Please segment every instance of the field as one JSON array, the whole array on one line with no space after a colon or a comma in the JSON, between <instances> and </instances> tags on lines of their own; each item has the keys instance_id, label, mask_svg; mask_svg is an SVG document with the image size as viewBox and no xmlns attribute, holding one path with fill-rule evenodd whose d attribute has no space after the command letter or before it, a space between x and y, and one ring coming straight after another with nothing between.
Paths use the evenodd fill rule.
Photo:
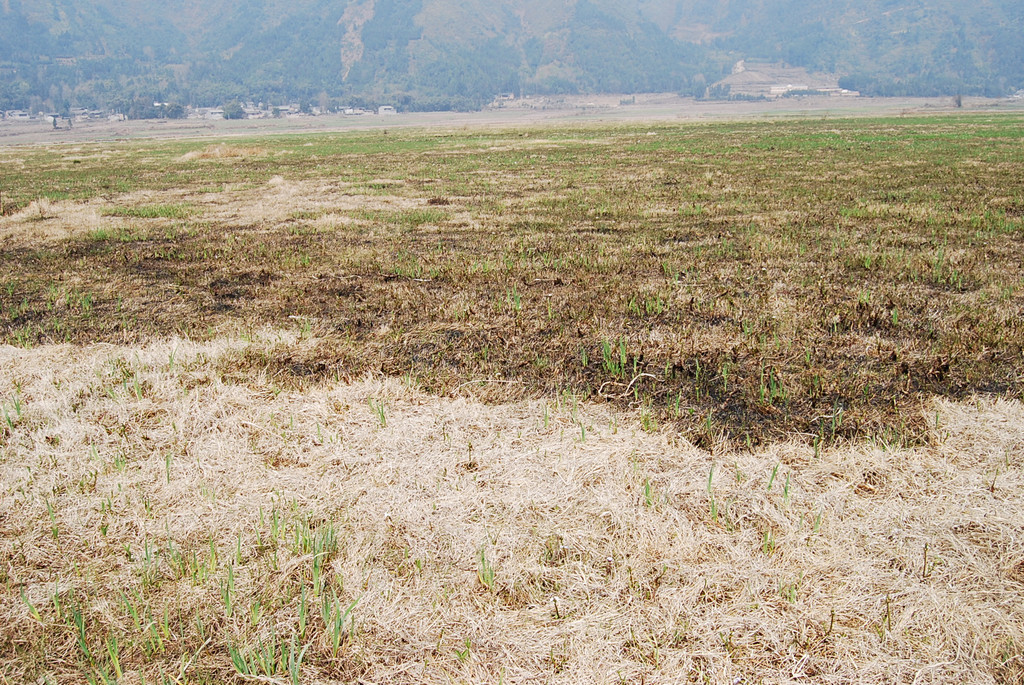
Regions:
<instances>
[{"instance_id":1,"label":"field","mask_svg":"<svg viewBox=\"0 0 1024 685\"><path fill-rule=\"evenodd\" d=\"M1024 494L1020 483L1024 442L1024 116L994 115L370 130L338 133L0 148L0 621L0 678L5 682L215 683L220 682L1024 682Z\"/></svg>"}]
</instances>

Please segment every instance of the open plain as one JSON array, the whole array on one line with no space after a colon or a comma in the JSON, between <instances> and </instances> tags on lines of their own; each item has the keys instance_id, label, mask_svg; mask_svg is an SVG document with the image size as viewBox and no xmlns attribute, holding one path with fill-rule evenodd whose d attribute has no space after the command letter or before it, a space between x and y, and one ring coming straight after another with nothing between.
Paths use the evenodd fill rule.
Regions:
<instances>
[{"instance_id":1,"label":"open plain","mask_svg":"<svg viewBox=\"0 0 1024 685\"><path fill-rule=\"evenodd\" d=\"M455 128L373 127L335 132L25 145L0 148L0 672L1 681L54 683L793 682L1024 682L1024 387L1024 115L1009 112L915 116L759 120L566 122Z\"/></svg>"}]
</instances>

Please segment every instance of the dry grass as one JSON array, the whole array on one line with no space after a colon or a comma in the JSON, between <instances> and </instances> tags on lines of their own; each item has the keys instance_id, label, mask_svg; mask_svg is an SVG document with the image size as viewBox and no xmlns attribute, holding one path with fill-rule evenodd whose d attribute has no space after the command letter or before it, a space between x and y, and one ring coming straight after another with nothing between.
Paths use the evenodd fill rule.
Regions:
<instances>
[{"instance_id":1,"label":"dry grass","mask_svg":"<svg viewBox=\"0 0 1024 685\"><path fill-rule=\"evenodd\" d=\"M752 452L708 454L668 431L644 432L639 415L563 397L493 406L424 394L407 381L369 378L350 384L328 381L288 391L272 373L225 376L238 360L302 350L310 341L268 331L251 340L165 341L134 347L103 345L0 349L0 401L5 409L0 456L0 622L0 674L5 682L81 682L122 671L121 683L241 681L228 654L232 647L250 655L259 643L302 654L301 683L598 682L1024 682L1024 490L1021 482L1024 406L1007 400L935 401L922 410L934 444L912 450L857 443L815 452L805 444L778 444ZM324 600L342 611L356 601L337 650L321 613ZM286 667L272 666L262 674L288 683ZM308 608L303 630L299 607L305 595Z\"/></svg>"},{"instance_id":2,"label":"dry grass","mask_svg":"<svg viewBox=\"0 0 1024 685\"><path fill-rule=\"evenodd\" d=\"M266 150L256 146L232 145L222 143L210 145L198 150L191 150L180 157L180 161L186 162L200 160L244 159L266 155Z\"/></svg>"}]
</instances>

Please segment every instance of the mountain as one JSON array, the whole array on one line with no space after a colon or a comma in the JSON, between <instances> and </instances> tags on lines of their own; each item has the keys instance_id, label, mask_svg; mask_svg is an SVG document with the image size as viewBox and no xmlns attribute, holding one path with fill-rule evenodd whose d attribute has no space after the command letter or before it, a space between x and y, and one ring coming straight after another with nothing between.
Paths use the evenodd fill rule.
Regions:
<instances>
[{"instance_id":1,"label":"mountain","mask_svg":"<svg viewBox=\"0 0 1024 685\"><path fill-rule=\"evenodd\" d=\"M135 107L141 112L155 100L207 106L237 99L271 102L325 99L355 104L392 103L404 108L474 108L502 93L621 92L669 91L701 96L740 59L778 62L839 75L844 86L870 94L1006 94L1024 85L1024 4L1015 0L820 0L815 3L787 0L166 0L0 0L0 108Z\"/></svg>"},{"instance_id":2,"label":"mountain","mask_svg":"<svg viewBox=\"0 0 1024 685\"><path fill-rule=\"evenodd\" d=\"M969 3L958 0L819 0L813 4L796 0L751 0L747 2L706 3L699 14L688 17L710 17L710 25L725 34L715 44L722 49L755 58L784 61L792 65L841 74L844 86L871 94L916 95L965 93L999 95L1020 87L1024 63L1024 4L1016 0L975 0Z\"/></svg>"}]
</instances>

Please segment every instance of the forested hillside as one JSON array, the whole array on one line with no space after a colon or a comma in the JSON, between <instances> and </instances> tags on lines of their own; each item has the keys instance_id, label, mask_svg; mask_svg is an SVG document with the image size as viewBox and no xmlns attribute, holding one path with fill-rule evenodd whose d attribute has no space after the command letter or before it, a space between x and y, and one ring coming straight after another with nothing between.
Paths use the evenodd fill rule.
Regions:
<instances>
[{"instance_id":1,"label":"forested hillside","mask_svg":"<svg viewBox=\"0 0 1024 685\"><path fill-rule=\"evenodd\" d=\"M500 93L629 92L664 91L700 96L739 59L771 60L837 74L844 86L870 94L1006 94L1024 86L1024 8L1016 0L981 0L969 4L946 0L823 0L814 4L787 0L574 0L559 3L531 0L171 0L159 4L140 0L0 0L0 109L117 108L143 115L153 101L210 106L234 100L275 102L302 100L354 104L391 103L407 109L476 108Z\"/></svg>"}]
</instances>

